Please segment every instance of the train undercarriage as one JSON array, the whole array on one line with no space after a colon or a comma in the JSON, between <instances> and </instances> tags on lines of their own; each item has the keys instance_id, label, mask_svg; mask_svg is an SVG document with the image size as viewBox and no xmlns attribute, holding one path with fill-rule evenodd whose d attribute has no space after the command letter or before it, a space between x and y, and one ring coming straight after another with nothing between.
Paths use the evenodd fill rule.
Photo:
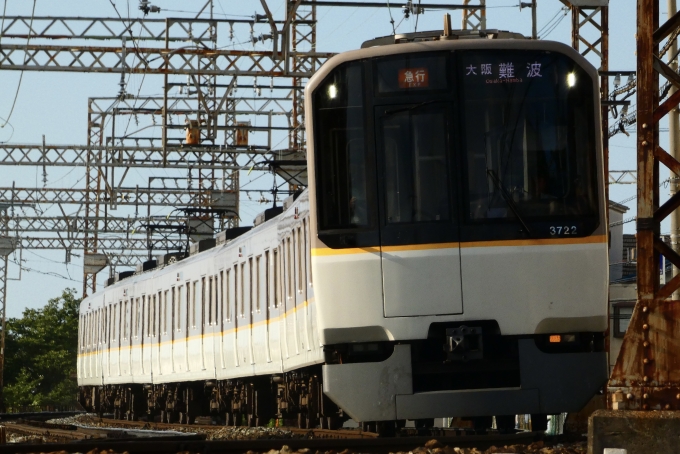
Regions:
<instances>
[{"instance_id":1,"label":"train undercarriage","mask_svg":"<svg viewBox=\"0 0 680 454\"><path fill-rule=\"evenodd\" d=\"M242 379L218 380L157 384L127 384L80 387L79 402L88 411L100 414L112 414L114 419L129 420L143 420L170 423L195 424L199 417L208 417L214 423L231 426L264 426L276 421L302 428L339 428L347 418L339 408L324 395L320 367L312 367L278 375Z\"/></svg>"}]
</instances>

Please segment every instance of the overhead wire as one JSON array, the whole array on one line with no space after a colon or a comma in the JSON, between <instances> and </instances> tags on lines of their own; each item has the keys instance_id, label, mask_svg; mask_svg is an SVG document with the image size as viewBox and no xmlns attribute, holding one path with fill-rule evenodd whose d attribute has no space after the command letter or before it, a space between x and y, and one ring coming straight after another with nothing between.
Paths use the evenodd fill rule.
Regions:
<instances>
[{"instance_id":1,"label":"overhead wire","mask_svg":"<svg viewBox=\"0 0 680 454\"><path fill-rule=\"evenodd\" d=\"M4 128L8 123L14 111L20 90L24 74L24 70L22 68L20 75L18 84L10 111L4 123L0 127L0 128ZM27 41L26 46L28 47L30 41L32 30L33 23L36 4L38 0L33 0L33 4L30 23L29 27L29 31L27 35ZM24 57L24 67L28 62L28 49L25 50ZM5 11L3 11L3 30L4 26ZM5 2L5 8L6 6L6 0Z\"/></svg>"}]
</instances>

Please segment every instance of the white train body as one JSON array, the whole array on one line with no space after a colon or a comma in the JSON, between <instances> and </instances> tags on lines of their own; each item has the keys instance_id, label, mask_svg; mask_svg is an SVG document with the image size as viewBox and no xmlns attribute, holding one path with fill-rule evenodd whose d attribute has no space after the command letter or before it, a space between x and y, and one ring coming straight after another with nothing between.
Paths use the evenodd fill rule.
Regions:
<instances>
[{"instance_id":1,"label":"white train body","mask_svg":"<svg viewBox=\"0 0 680 454\"><path fill-rule=\"evenodd\" d=\"M372 47L335 56L318 71L306 88L309 188L277 216L225 244L167 266L124 279L82 301L78 379L91 407L130 409L120 385L139 384L154 394L155 408L178 411L159 401L173 387L199 382L211 394L210 409L236 408L217 385L263 377L279 390L277 415L290 411L316 421L329 415L327 397L350 417L360 421L384 421L440 417L554 413L580 409L607 379L602 337L607 327L608 248L596 70L574 51L562 44L519 40L457 39ZM490 94L487 108L473 96L486 96L484 81L458 89L487 64L499 69L501 59L528 73L516 79L517 88L538 93L525 103L542 110L540 114L510 104L514 92ZM383 72L402 78L422 70L429 74L429 86L384 88ZM297 371L304 374L304 389L321 388L326 397L293 400ZM498 78L485 81L491 88L507 84ZM95 397L96 389L111 390L105 397ZM533 71L544 79L527 82ZM183 412L191 412L185 395Z\"/></svg>"},{"instance_id":2,"label":"white train body","mask_svg":"<svg viewBox=\"0 0 680 454\"><path fill-rule=\"evenodd\" d=\"M140 384L223 379L275 374L322 362L323 358L317 324L313 321L317 318L309 269L308 197L302 196L275 222L266 223L225 244L164 267L127 278L84 300L81 307L80 353L78 359L78 381L81 386L136 383Z\"/></svg>"}]
</instances>

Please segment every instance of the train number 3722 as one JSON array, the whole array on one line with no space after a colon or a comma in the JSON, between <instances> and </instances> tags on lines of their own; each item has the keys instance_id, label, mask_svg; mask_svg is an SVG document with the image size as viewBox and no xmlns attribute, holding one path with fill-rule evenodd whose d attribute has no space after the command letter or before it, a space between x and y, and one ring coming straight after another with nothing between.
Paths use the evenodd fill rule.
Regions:
<instances>
[{"instance_id":1,"label":"train number 3722","mask_svg":"<svg viewBox=\"0 0 680 454\"><path fill-rule=\"evenodd\" d=\"M576 235L577 233L577 227L575 226L550 226L550 234L553 235Z\"/></svg>"}]
</instances>

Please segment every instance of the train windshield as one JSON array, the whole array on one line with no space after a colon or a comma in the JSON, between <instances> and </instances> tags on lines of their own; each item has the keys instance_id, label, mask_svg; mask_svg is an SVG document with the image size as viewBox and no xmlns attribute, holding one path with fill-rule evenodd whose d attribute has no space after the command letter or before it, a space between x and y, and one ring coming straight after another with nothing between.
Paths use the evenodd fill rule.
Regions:
<instances>
[{"instance_id":1,"label":"train windshield","mask_svg":"<svg viewBox=\"0 0 680 454\"><path fill-rule=\"evenodd\" d=\"M347 246L373 246L378 242L385 244L551 237L554 230L580 236L592 234L599 222L595 95L592 76L567 56L554 51L478 49L388 56L346 63L335 68L313 92L315 177L319 232ZM570 226L567 230L555 228L559 225Z\"/></svg>"},{"instance_id":2,"label":"train windshield","mask_svg":"<svg viewBox=\"0 0 680 454\"><path fill-rule=\"evenodd\" d=\"M523 219L587 216L597 214L597 195L592 82L590 77L570 60L557 53L478 51L460 53L458 71L461 89L467 184L467 218L477 220L518 217Z\"/></svg>"}]
</instances>

